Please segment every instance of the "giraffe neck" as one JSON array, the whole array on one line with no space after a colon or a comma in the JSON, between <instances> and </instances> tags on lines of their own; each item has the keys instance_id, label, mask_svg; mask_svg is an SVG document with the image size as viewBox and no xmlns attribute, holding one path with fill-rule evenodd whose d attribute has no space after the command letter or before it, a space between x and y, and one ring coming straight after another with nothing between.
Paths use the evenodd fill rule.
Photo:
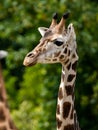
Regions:
<instances>
[{"instance_id":1,"label":"giraffe neck","mask_svg":"<svg viewBox=\"0 0 98 130\"><path fill-rule=\"evenodd\" d=\"M7 99L6 92L4 84L4 82L2 74L2 70L1 63L0 64L0 130L17 130L16 127L12 121L10 117L10 114L9 109L7 103Z\"/></svg>"},{"instance_id":2,"label":"giraffe neck","mask_svg":"<svg viewBox=\"0 0 98 130\"><path fill-rule=\"evenodd\" d=\"M77 60L73 59L75 60L71 60L71 62L67 62L69 63L65 66L63 63L62 67L62 71L61 82L59 89L58 96L57 111L56 113L57 125L57 130L80 130L77 119L76 112L74 108L74 88L76 76L76 70L75 70L76 68Z\"/></svg>"}]
</instances>

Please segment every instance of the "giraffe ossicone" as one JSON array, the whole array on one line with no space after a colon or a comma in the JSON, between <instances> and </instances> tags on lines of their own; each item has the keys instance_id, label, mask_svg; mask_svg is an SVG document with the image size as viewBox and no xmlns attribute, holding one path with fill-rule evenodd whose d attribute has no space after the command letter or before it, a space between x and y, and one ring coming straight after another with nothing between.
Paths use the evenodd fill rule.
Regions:
<instances>
[{"instance_id":1,"label":"giraffe ossicone","mask_svg":"<svg viewBox=\"0 0 98 130\"><path fill-rule=\"evenodd\" d=\"M23 64L26 66L32 66L38 63L60 63L62 64L62 68L61 83L59 89L58 95L57 110L56 114L57 124L57 130L80 130L79 125L77 119L76 112L74 106L74 88L76 76L76 66L78 58L77 52L76 51L77 47L76 42L76 36L73 25L72 23L68 25L68 27L65 26L65 22L67 17L68 17L68 13L67 13L63 15L59 23L57 23L57 13L53 18L49 28L43 27L39 27L38 29L42 36L41 40L40 38L40 43L30 52L27 54L24 60Z\"/></svg>"}]
</instances>

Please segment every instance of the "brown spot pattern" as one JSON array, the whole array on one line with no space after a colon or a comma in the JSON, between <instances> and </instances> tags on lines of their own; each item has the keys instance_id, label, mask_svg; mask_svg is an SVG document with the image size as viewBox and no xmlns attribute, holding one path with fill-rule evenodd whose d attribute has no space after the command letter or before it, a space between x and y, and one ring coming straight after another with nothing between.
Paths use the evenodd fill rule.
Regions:
<instances>
[{"instance_id":1,"label":"brown spot pattern","mask_svg":"<svg viewBox=\"0 0 98 130\"><path fill-rule=\"evenodd\" d=\"M74 107L72 105L71 116L70 114L70 119L73 119L74 115Z\"/></svg>"},{"instance_id":2,"label":"brown spot pattern","mask_svg":"<svg viewBox=\"0 0 98 130\"><path fill-rule=\"evenodd\" d=\"M75 58L76 57L74 53L72 56L72 58Z\"/></svg>"},{"instance_id":3,"label":"brown spot pattern","mask_svg":"<svg viewBox=\"0 0 98 130\"><path fill-rule=\"evenodd\" d=\"M9 120L10 129L15 129L15 128L14 124L12 120Z\"/></svg>"},{"instance_id":4,"label":"brown spot pattern","mask_svg":"<svg viewBox=\"0 0 98 130\"><path fill-rule=\"evenodd\" d=\"M59 88L58 96L60 100L64 97L63 96L62 88Z\"/></svg>"},{"instance_id":5,"label":"brown spot pattern","mask_svg":"<svg viewBox=\"0 0 98 130\"><path fill-rule=\"evenodd\" d=\"M74 100L75 99L74 90L73 91L72 96L72 100ZM73 89L74 89L74 88L73 87Z\"/></svg>"},{"instance_id":6,"label":"brown spot pattern","mask_svg":"<svg viewBox=\"0 0 98 130\"><path fill-rule=\"evenodd\" d=\"M62 121L57 118L56 121L57 119L57 127L60 128L62 124Z\"/></svg>"},{"instance_id":7,"label":"brown spot pattern","mask_svg":"<svg viewBox=\"0 0 98 130\"><path fill-rule=\"evenodd\" d=\"M63 107L63 117L65 120L68 116L70 111L71 106L70 102L64 102Z\"/></svg>"},{"instance_id":8,"label":"brown spot pattern","mask_svg":"<svg viewBox=\"0 0 98 130\"><path fill-rule=\"evenodd\" d=\"M65 66L69 61L69 59L68 59L64 62Z\"/></svg>"},{"instance_id":9,"label":"brown spot pattern","mask_svg":"<svg viewBox=\"0 0 98 130\"><path fill-rule=\"evenodd\" d=\"M65 74L62 72L61 80L62 79L64 81Z\"/></svg>"},{"instance_id":10,"label":"brown spot pattern","mask_svg":"<svg viewBox=\"0 0 98 130\"><path fill-rule=\"evenodd\" d=\"M64 55L61 55L60 58L61 60L64 59Z\"/></svg>"},{"instance_id":11,"label":"brown spot pattern","mask_svg":"<svg viewBox=\"0 0 98 130\"><path fill-rule=\"evenodd\" d=\"M71 82L75 76L74 74L70 74L67 79L68 82Z\"/></svg>"},{"instance_id":12,"label":"brown spot pattern","mask_svg":"<svg viewBox=\"0 0 98 130\"><path fill-rule=\"evenodd\" d=\"M5 116L4 111L1 107L0 109L0 122L3 121L5 121L6 117Z\"/></svg>"},{"instance_id":13,"label":"brown spot pattern","mask_svg":"<svg viewBox=\"0 0 98 130\"><path fill-rule=\"evenodd\" d=\"M53 61L57 61L57 59L53 59Z\"/></svg>"},{"instance_id":14,"label":"brown spot pattern","mask_svg":"<svg viewBox=\"0 0 98 130\"><path fill-rule=\"evenodd\" d=\"M60 107L58 103L57 108L57 112L56 110L57 114L60 114Z\"/></svg>"},{"instance_id":15,"label":"brown spot pattern","mask_svg":"<svg viewBox=\"0 0 98 130\"><path fill-rule=\"evenodd\" d=\"M68 57L70 54L70 50L68 50Z\"/></svg>"},{"instance_id":16,"label":"brown spot pattern","mask_svg":"<svg viewBox=\"0 0 98 130\"><path fill-rule=\"evenodd\" d=\"M70 69L71 65L71 63L69 63L67 67L68 71Z\"/></svg>"},{"instance_id":17,"label":"brown spot pattern","mask_svg":"<svg viewBox=\"0 0 98 130\"><path fill-rule=\"evenodd\" d=\"M70 125L64 126L64 130L77 130L75 129L73 124L68 124Z\"/></svg>"},{"instance_id":18,"label":"brown spot pattern","mask_svg":"<svg viewBox=\"0 0 98 130\"><path fill-rule=\"evenodd\" d=\"M73 86L69 85L65 86L65 88L67 96L74 94L73 93Z\"/></svg>"},{"instance_id":19,"label":"brown spot pattern","mask_svg":"<svg viewBox=\"0 0 98 130\"><path fill-rule=\"evenodd\" d=\"M59 56L61 52L58 52L57 54L56 52L54 56L57 57Z\"/></svg>"},{"instance_id":20,"label":"brown spot pattern","mask_svg":"<svg viewBox=\"0 0 98 130\"><path fill-rule=\"evenodd\" d=\"M0 101L3 102L6 100L5 92L4 91L2 87L1 80L0 82Z\"/></svg>"},{"instance_id":21,"label":"brown spot pattern","mask_svg":"<svg viewBox=\"0 0 98 130\"><path fill-rule=\"evenodd\" d=\"M75 71L76 70L77 62L76 60L72 65L72 69Z\"/></svg>"},{"instance_id":22,"label":"brown spot pattern","mask_svg":"<svg viewBox=\"0 0 98 130\"><path fill-rule=\"evenodd\" d=\"M7 130L6 126L2 126L1 125L0 130Z\"/></svg>"},{"instance_id":23,"label":"brown spot pattern","mask_svg":"<svg viewBox=\"0 0 98 130\"><path fill-rule=\"evenodd\" d=\"M67 52L67 48L65 48L64 51L65 55Z\"/></svg>"}]
</instances>

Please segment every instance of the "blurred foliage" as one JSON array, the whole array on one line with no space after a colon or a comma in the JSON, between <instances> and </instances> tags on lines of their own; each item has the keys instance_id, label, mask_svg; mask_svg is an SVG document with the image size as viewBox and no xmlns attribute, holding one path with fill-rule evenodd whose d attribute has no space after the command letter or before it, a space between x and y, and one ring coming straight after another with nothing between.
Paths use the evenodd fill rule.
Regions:
<instances>
[{"instance_id":1,"label":"blurred foliage","mask_svg":"<svg viewBox=\"0 0 98 130\"><path fill-rule=\"evenodd\" d=\"M65 11L70 10L71 12L70 17L67 22L67 26L71 21L74 24L77 36L78 51L79 59L77 71L77 76L75 92L76 96L76 102L75 102L79 120L82 130L98 130L98 33L98 1L96 0L51 0L40 0L42 1L36 0L37 1L31 0L0 0L0 50L2 49L7 50L9 54L6 61L2 61L3 63L5 82L8 95L9 106L10 106L12 116L17 127L21 130L41 130L39 129L48 130L52 130L56 129L55 113L56 109L56 103L58 88L60 81L61 66L59 64L51 65L37 65L33 67L29 68L23 67L23 60L27 52L34 48L38 43L41 36L37 30L38 27L41 26L49 27L51 20L52 15L54 12L58 12L60 17Z\"/></svg>"}]
</instances>

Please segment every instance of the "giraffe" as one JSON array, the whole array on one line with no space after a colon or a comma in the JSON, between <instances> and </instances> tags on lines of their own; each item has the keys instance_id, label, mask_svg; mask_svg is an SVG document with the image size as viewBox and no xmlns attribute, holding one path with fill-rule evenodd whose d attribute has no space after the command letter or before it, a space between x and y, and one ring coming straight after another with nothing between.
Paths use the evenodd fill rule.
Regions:
<instances>
[{"instance_id":1,"label":"giraffe","mask_svg":"<svg viewBox=\"0 0 98 130\"><path fill-rule=\"evenodd\" d=\"M78 56L76 51L77 47L76 42L76 36L73 25L71 22L68 26L69 27L65 27L65 22L69 15L69 11L62 16L62 17L59 23L57 23L57 13L54 14L49 28L43 27L39 27L38 29L42 36L41 40L40 38L40 42L35 48L35 49L30 52L25 56L23 64L26 66L32 66L38 63L60 63L62 64L62 68L61 81L58 94L58 98L56 114L57 128L57 130L80 130L79 124L77 118L76 111L74 105L75 96L74 95L74 90L76 75L76 65L78 60Z\"/></svg>"},{"instance_id":2,"label":"giraffe","mask_svg":"<svg viewBox=\"0 0 98 130\"><path fill-rule=\"evenodd\" d=\"M17 130L17 129L12 120L10 116L9 108L8 107L7 102L7 98L4 82L2 72L2 66L0 62L0 130ZM7 52L2 50L1 52L0 50L0 60L1 61L1 59L2 59L7 56Z\"/></svg>"}]
</instances>

